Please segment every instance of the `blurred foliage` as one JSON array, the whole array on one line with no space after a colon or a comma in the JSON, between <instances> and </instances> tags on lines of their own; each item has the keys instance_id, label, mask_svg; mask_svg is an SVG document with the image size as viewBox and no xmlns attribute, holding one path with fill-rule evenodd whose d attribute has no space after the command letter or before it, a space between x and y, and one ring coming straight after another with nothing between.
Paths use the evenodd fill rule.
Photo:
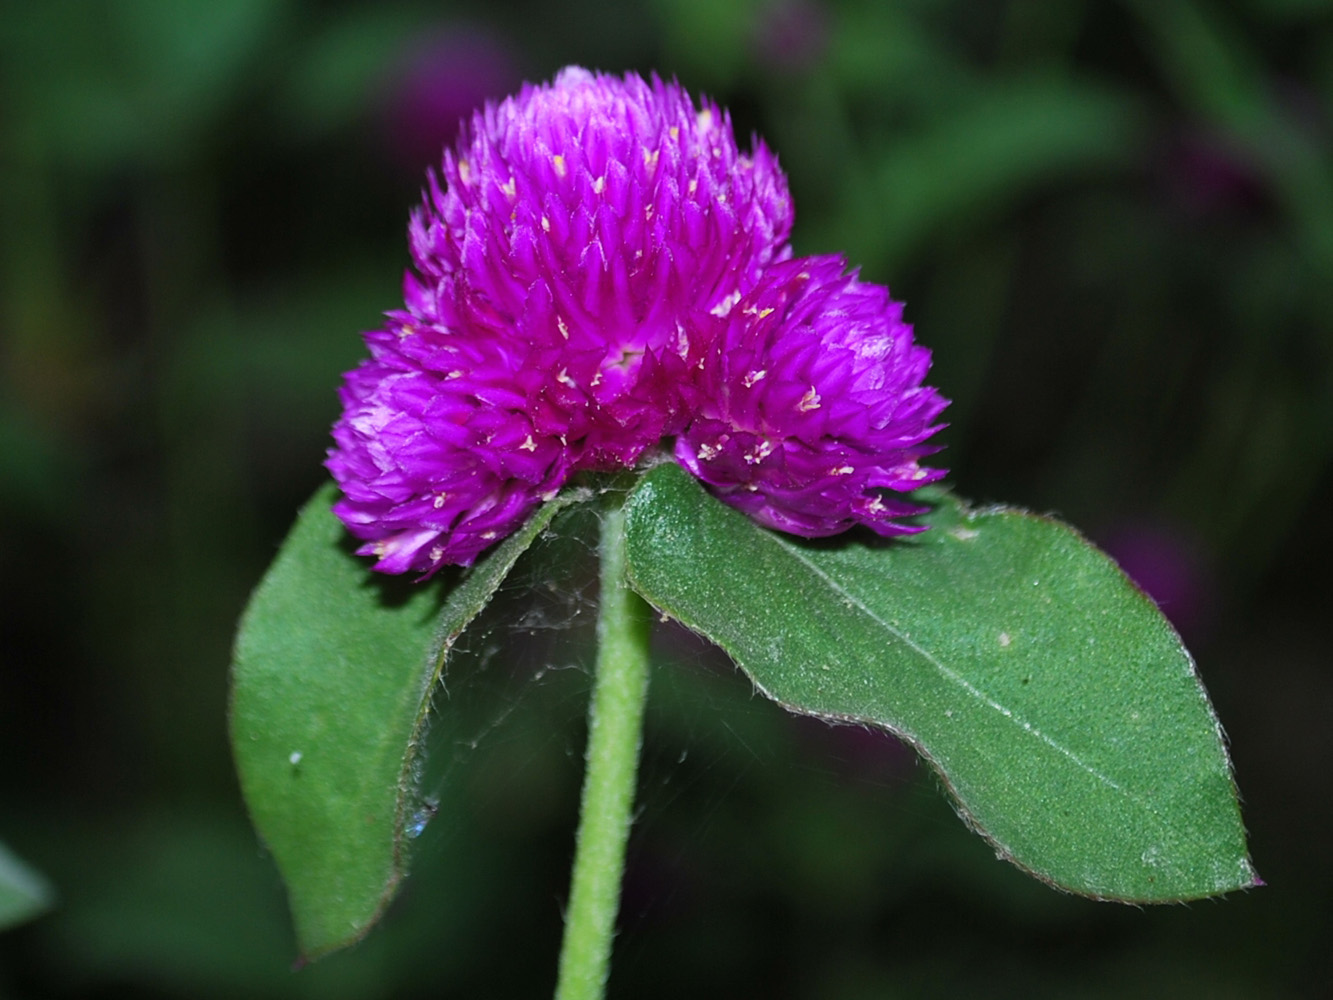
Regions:
<instances>
[{"instance_id":1,"label":"blurred foliage","mask_svg":"<svg viewBox=\"0 0 1333 1000\"><path fill-rule=\"evenodd\" d=\"M1170 530L1195 552L1193 587L1211 603L1186 634L1231 738L1263 890L1196 907L1138 911L1063 898L993 860L891 740L788 720L689 638L664 631L612 996L930 997L934 995L1312 997L1327 993L1333 869L1322 845L1333 822L1333 690L1324 625L1331 593L1333 474L1333 4L1319 0L661 0L480 3L324 0L0 0L0 749L0 838L60 888L55 910L0 937L0 997L541 996L552 983L577 793L585 674L548 668L583 661L579 584L542 589L536 612L514 593L476 640L476 670L450 680L448 697L474 701L478 747L438 747L440 814L420 839L417 871L385 927L356 950L293 974L291 929L276 874L243 816L225 743L226 665L235 618L301 501L316 487L339 374L362 354L358 334L398 299L406 218L426 165L405 156L388 124L408 88L407 49L470 31L501 41L525 77L542 80L566 63L672 74L730 107L739 132L763 134L792 177L800 252L839 251L905 301L952 405L945 456L960 494L1057 511L1098 538Z\"/></svg>"},{"instance_id":2,"label":"blurred foliage","mask_svg":"<svg viewBox=\"0 0 1333 1000\"><path fill-rule=\"evenodd\" d=\"M0 931L36 917L51 906L53 899L53 891L42 876L34 871L0 843Z\"/></svg>"}]
</instances>

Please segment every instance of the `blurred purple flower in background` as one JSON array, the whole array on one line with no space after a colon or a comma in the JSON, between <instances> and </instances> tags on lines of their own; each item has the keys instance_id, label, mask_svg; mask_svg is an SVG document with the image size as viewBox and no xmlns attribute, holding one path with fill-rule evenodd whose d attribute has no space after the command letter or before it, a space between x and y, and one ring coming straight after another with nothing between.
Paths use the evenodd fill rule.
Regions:
<instances>
[{"instance_id":1,"label":"blurred purple flower in background","mask_svg":"<svg viewBox=\"0 0 1333 1000\"><path fill-rule=\"evenodd\" d=\"M345 494L334 510L384 572L433 572L446 563L468 564L579 471L629 467L665 438L684 432L676 455L723 499L769 526L807 536L828 535L861 523L884 535L911 531L891 519L920 511L883 493L910 490L944 474L918 466L945 400L921 383L930 362L885 289L845 275L841 258L788 259L793 207L777 160L758 139L748 154L738 149L728 115L706 100L697 106L679 85L630 75L621 78L570 67L548 85L531 86L476 113L445 156L408 228L415 271L405 277L406 309L388 314L386 327L365 335L372 356L347 376L328 466Z\"/></svg>"},{"instance_id":2,"label":"blurred purple flower in background","mask_svg":"<svg viewBox=\"0 0 1333 1000\"><path fill-rule=\"evenodd\" d=\"M384 81L381 102L381 120L387 148L395 161L415 174L439 160L441 149L454 141L463 122L488 100L497 99L512 91L522 81L515 52L505 38L490 31L470 25L457 25L444 29L412 46L395 62L391 75Z\"/></svg>"},{"instance_id":3,"label":"blurred purple flower in background","mask_svg":"<svg viewBox=\"0 0 1333 1000\"><path fill-rule=\"evenodd\" d=\"M1210 131L1194 130L1183 133L1173 141L1164 156L1165 183L1174 202L1191 215L1199 217L1222 211L1254 209L1263 203L1266 193L1264 177L1251 155L1234 140Z\"/></svg>"},{"instance_id":4,"label":"blurred purple flower in background","mask_svg":"<svg viewBox=\"0 0 1333 1000\"><path fill-rule=\"evenodd\" d=\"M1201 547L1188 532L1162 522L1145 520L1122 523L1104 532L1098 541L1134 582L1153 599L1179 632L1188 639L1196 640L1209 628L1214 612L1214 583Z\"/></svg>"},{"instance_id":5,"label":"blurred purple flower in background","mask_svg":"<svg viewBox=\"0 0 1333 1000\"><path fill-rule=\"evenodd\" d=\"M761 61L782 72L800 73L812 69L823 60L828 44L830 14L824 5L813 0L772 0L759 10L753 36L755 52Z\"/></svg>"},{"instance_id":6,"label":"blurred purple flower in background","mask_svg":"<svg viewBox=\"0 0 1333 1000\"><path fill-rule=\"evenodd\" d=\"M827 719L792 714L784 722L798 739L812 766L827 770L830 776L880 792L886 788L899 786L907 782L916 771L919 761L916 751L900 737L889 731L870 726L850 724L831 724Z\"/></svg>"}]
</instances>

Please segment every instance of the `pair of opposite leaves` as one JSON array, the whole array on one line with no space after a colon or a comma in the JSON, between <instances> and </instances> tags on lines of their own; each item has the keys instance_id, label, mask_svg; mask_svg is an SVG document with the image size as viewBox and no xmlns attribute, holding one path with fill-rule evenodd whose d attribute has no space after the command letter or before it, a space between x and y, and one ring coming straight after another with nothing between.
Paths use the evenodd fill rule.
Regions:
<instances>
[{"instance_id":1,"label":"pair of opposite leaves","mask_svg":"<svg viewBox=\"0 0 1333 1000\"><path fill-rule=\"evenodd\" d=\"M1221 731L1186 649L1156 607L1106 557L1064 524L1011 509L970 510L943 491L932 491L926 533L892 542L850 536L815 543L776 534L716 500L678 466L666 463L646 472L624 498L629 584L654 606L722 646L762 692L795 712L887 728L910 741L941 775L964 818L1006 858L1055 886L1097 898L1144 902L1192 899L1256 885ZM387 600L328 509L337 492L326 486L307 505L245 613L235 647L231 725L237 763L250 812L287 883L303 954L316 956L358 939L375 922L406 872L406 843L413 829L418 745L434 689L453 641L483 608L520 556L563 510L600 500L585 488L568 489L469 569Z\"/></svg>"}]
</instances>

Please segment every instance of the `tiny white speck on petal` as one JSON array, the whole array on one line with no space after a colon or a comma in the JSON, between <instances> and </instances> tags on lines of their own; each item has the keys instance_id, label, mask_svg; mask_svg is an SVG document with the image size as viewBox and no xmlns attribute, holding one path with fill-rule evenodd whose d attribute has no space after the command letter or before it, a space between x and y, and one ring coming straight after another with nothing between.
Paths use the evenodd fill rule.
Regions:
<instances>
[{"instance_id":1,"label":"tiny white speck on petal","mask_svg":"<svg viewBox=\"0 0 1333 1000\"><path fill-rule=\"evenodd\" d=\"M811 386L798 403L797 409L802 412L808 412L820 408L821 403L821 399L814 386Z\"/></svg>"},{"instance_id":2,"label":"tiny white speck on petal","mask_svg":"<svg viewBox=\"0 0 1333 1000\"><path fill-rule=\"evenodd\" d=\"M743 377L742 382L745 388L750 388L758 382L766 377L768 371L762 370L752 370Z\"/></svg>"},{"instance_id":3,"label":"tiny white speck on petal","mask_svg":"<svg viewBox=\"0 0 1333 1000\"><path fill-rule=\"evenodd\" d=\"M770 454L774 449L774 445L768 441L764 441L757 445L744 455L744 460L747 464L754 465L759 463Z\"/></svg>"},{"instance_id":4,"label":"tiny white speck on petal","mask_svg":"<svg viewBox=\"0 0 1333 1000\"><path fill-rule=\"evenodd\" d=\"M741 299L741 294L738 289L727 296L721 301L710 311L712 315L722 318L726 317Z\"/></svg>"}]
</instances>

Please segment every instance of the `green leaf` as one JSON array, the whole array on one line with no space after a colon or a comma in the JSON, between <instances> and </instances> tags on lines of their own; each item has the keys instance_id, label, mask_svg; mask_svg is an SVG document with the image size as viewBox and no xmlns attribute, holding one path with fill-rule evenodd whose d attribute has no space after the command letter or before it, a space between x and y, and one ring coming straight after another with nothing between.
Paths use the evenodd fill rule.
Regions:
<instances>
[{"instance_id":1,"label":"green leaf","mask_svg":"<svg viewBox=\"0 0 1333 1000\"><path fill-rule=\"evenodd\" d=\"M52 905L54 893L45 878L27 865L0 842L0 930L20 924L39 915Z\"/></svg>"},{"instance_id":2,"label":"green leaf","mask_svg":"<svg viewBox=\"0 0 1333 1000\"><path fill-rule=\"evenodd\" d=\"M542 506L523 527L468 570L439 574L445 579L429 585L375 576L353 551L342 525L329 510L338 493L330 483L309 501L249 604L238 630L232 676L231 733L241 786L255 824L286 881L302 954L314 957L358 940L379 917L406 871L406 840L419 830L425 804L415 798L417 753L432 694L451 644L489 600L521 554L563 508L586 497L586 491L569 491Z\"/></svg>"},{"instance_id":3,"label":"green leaf","mask_svg":"<svg viewBox=\"0 0 1333 1000\"><path fill-rule=\"evenodd\" d=\"M1057 887L1099 898L1146 902L1191 899L1254 885L1232 777L1219 726L1187 652L1160 612L1111 562L1067 525L1012 509L971 510L941 492L925 534L892 543L856 536L810 543L769 531L711 497L679 467L664 464L647 475L627 503L630 579L647 601L723 646L763 692L795 712L885 727L910 741L938 770L966 821L991 841L1000 855Z\"/></svg>"}]
</instances>

